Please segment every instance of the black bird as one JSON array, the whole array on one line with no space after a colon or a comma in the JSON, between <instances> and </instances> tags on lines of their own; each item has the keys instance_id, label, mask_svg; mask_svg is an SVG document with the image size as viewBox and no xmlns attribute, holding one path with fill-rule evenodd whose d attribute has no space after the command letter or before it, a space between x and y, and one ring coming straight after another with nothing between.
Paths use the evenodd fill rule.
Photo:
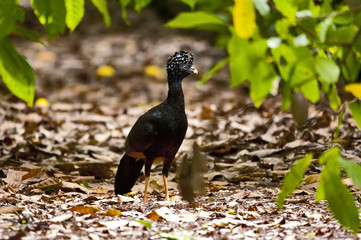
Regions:
<instances>
[{"instance_id":1,"label":"black bird","mask_svg":"<svg viewBox=\"0 0 361 240\"><path fill-rule=\"evenodd\" d=\"M188 55L187 51L182 50L169 57L167 63L168 95L166 100L148 111L138 119L132 128L126 140L125 147L125 153L121 160L116 174L115 183L115 194L124 194L130 192L136 181L144 165L145 165L145 182L144 201L147 201L147 191L152 163L156 160L163 160L163 167L162 171L165 190L165 200L169 200L167 181L168 172L172 162L186 134L188 124L185 112L184 94L182 88L182 80L192 73L198 74L197 70L193 66L193 54Z\"/></svg>"}]
</instances>

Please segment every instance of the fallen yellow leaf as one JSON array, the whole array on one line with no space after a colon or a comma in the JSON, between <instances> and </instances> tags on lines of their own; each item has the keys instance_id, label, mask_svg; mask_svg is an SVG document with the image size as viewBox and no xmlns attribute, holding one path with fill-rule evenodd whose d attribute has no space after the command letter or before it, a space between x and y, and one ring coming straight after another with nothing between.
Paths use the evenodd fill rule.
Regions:
<instances>
[{"instance_id":1,"label":"fallen yellow leaf","mask_svg":"<svg viewBox=\"0 0 361 240\"><path fill-rule=\"evenodd\" d=\"M81 214L95 214L98 210L99 212L99 208L95 206L86 207L84 206L75 206L69 209L68 210L77 212Z\"/></svg>"},{"instance_id":2,"label":"fallen yellow leaf","mask_svg":"<svg viewBox=\"0 0 361 240\"><path fill-rule=\"evenodd\" d=\"M120 216L122 215L121 211L120 211L116 209L111 208L109 209L104 213L101 215L108 216Z\"/></svg>"},{"instance_id":3,"label":"fallen yellow leaf","mask_svg":"<svg viewBox=\"0 0 361 240\"><path fill-rule=\"evenodd\" d=\"M151 210L153 211L149 213L145 216L151 220L167 220L160 215L154 210Z\"/></svg>"},{"instance_id":4,"label":"fallen yellow leaf","mask_svg":"<svg viewBox=\"0 0 361 240\"><path fill-rule=\"evenodd\" d=\"M233 10L233 22L235 29L236 32L239 37L248 39L252 37L257 26L256 23L256 19L255 8L253 4L252 0L236 0L235 3Z\"/></svg>"},{"instance_id":5,"label":"fallen yellow leaf","mask_svg":"<svg viewBox=\"0 0 361 240\"><path fill-rule=\"evenodd\" d=\"M103 65L98 67L96 72L99 77L110 77L114 76L115 72L115 70L112 66L108 65Z\"/></svg>"},{"instance_id":6,"label":"fallen yellow leaf","mask_svg":"<svg viewBox=\"0 0 361 240\"><path fill-rule=\"evenodd\" d=\"M41 168L35 168L29 171L29 172L22 176L22 180L25 180L33 177L37 175L41 172Z\"/></svg>"},{"instance_id":7,"label":"fallen yellow leaf","mask_svg":"<svg viewBox=\"0 0 361 240\"><path fill-rule=\"evenodd\" d=\"M319 174L312 174L310 175L309 175L303 178L303 181L307 184L311 184L317 182L319 182L320 178L321 175Z\"/></svg>"},{"instance_id":8,"label":"fallen yellow leaf","mask_svg":"<svg viewBox=\"0 0 361 240\"><path fill-rule=\"evenodd\" d=\"M49 107L49 103L47 99L43 98L38 98L35 103L36 106L40 108L45 108Z\"/></svg>"},{"instance_id":9,"label":"fallen yellow leaf","mask_svg":"<svg viewBox=\"0 0 361 240\"><path fill-rule=\"evenodd\" d=\"M350 93L354 95L356 97L360 99L361 99L361 83L350 83L352 84L347 84L344 88L345 91Z\"/></svg>"},{"instance_id":10,"label":"fallen yellow leaf","mask_svg":"<svg viewBox=\"0 0 361 240\"><path fill-rule=\"evenodd\" d=\"M156 78L157 79L164 79L165 77L165 75L162 69L162 68L159 67L154 65L147 65L144 70L145 74L145 75Z\"/></svg>"}]
</instances>

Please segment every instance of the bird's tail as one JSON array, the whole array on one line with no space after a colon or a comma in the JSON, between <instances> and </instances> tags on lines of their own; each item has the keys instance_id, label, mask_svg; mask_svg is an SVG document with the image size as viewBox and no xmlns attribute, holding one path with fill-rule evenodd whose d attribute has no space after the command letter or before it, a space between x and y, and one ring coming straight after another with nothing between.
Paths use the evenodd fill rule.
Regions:
<instances>
[{"instance_id":1,"label":"bird's tail","mask_svg":"<svg viewBox=\"0 0 361 240\"><path fill-rule=\"evenodd\" d=\"M115 179L115 184L114 186L115 190L115 194L124 194L130 192L136 181L143 167L144 163L144 159L135 160L137 159L131 157L126 154L125 153L119 164Z\"/></svg>"}]
</instances>

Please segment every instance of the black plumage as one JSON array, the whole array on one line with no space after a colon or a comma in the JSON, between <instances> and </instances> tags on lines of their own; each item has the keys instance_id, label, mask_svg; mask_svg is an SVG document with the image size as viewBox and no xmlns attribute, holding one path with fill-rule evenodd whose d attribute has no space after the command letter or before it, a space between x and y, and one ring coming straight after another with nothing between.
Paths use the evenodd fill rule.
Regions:
<instances>
[{"instance_id":1,"label":"black plumage","mask_svg":"<svg viewBox=\"0 0 361 240\"><path fill-rule=\"evenodd\" d=\"M144 201L147 201L147 191L152 163L157 159L163 160L163 167L162 171L165 188L165 199L169 200L167 184L167 178L169 169L174 158L185 136L188 124L185 112L184 94L182 88L182 80L192 73L197 73L197 71L193 66L193 54L188 55L187 51L182 50L176 53L168 59L167 65L168 85L169 89L167 99L160 104L152 108L138 119L132 128L126 140L125 147L125 153L120 162L117 172L115 182L115 194L124 194L130 192L136 181L144 165L145 167L145 184Z\"/></svg>"}]
</instances>

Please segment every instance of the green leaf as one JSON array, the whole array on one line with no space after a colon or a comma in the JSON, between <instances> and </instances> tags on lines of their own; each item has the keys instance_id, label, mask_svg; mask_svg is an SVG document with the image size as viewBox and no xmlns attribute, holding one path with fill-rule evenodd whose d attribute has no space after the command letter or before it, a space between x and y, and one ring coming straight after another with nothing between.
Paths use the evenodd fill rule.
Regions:
<instances>
[{"instance_id":1,"label":"green leaf","mask_svg":"<svg viewBox=\"0 0 361 240\"><path fill-rule=\"evenodd\" d=\"M358 27L354 25L347 25L349 26L344 26L340 27L335 30L333 28L329 28L329 29L326 35L326 39L329 44L339 45L346 44L350 44L358 30Z\"/></svg>"},{"instance_id":2,"label":"green leaf","mask_svg":"<svg viewBox=\"0 0 361 240\"><path fill-rule=\"evenodd\" d=\"M338 138L340 133L340 128L343 122L343 119L345 111L345 105L343 105L340 111L339 111L337 119L338 119L336 128L335 129L332 139L334 140L332 141L337 141Z\"/></svg>"},{"instance_id":3,"label":"green leaf","mask_svg":"<svg viewBox=\"0 0 361 240\"><path fill-rule=\"evenodd\" d=\"M352 116L355 120L359 128L361 129L361 104L360 100L357 100L349 104L349 108L352 114Z\"/></svg>"},{"instance_id":4,"label":"green leaf","mask_svg":"<svg viewBox=\"0 0 361 240\"><path fill-rule=\"evenodd\" d=\"M338 80L340 74L340 70L337 64L331 60L324 58L317 58L316 63L316 69L321 78L328 83L336 83Z\"/></svg>"},{"instance_id":5,"label":"green leaf","mask_svg":"<svg viewBox=\"0 0 361 240\"><path fill-rule=\"evenodd\" d=\"M9 39L4 38L0 40L0 74L4 82L12 93L16 96L28 103L28 105L32 107L34 99L34 81L35 77L32 69L23 57L18 53Z\"/></svg>"},{"instance_id":6,"label":"green leaf","mask_svg":"<svg viewBox=\"0 0 361 240\"><path fill-rule=\"evenodd\" d=\"M326 35L328 30L332 24L332 18L328 17L319 24L316 29L321 43L324 43L326 39Z\"/></svg>"},{"instance_id":7,"label":"green leaf","mask_svg":"<svg viewBox=\"0 0 361 240\"><path fill-rule=\"evenodd\" d=\"M360 60L359 62L356 58L356 54L355 54L352 52L350 52L347 56L344 62L345 63L341 65L342 74L348 82L354 82L357 80L359 72L360 72L361 68ZM354 46L357 50L357 46L355 45ZM360 50L359 53L361 53Z\"/></svg>"},{"instance_id":8,"label":"green leaf","mask_svg":"<svg viewBox=\"0 0 361 240\"><path fill-rule=\"evenodd\" d=\"M297 5L296 6L293 0L275 0L273 1L279 11L291 21L293 21L296 19Z\"/></svg>"},{"instance_id":9,"label":"green leaf","mask_svg":"<svg viewBox=\"0 0 361 240\"><path fill-rule=\"evenodd\" d=\"M284 112L288 109L291 103L291 91L290 82L288 81L283 81L284 84L282 88L282 103L281 110Z\"/></svg>"},{"instance_id":10,"label":"green leaf","mask_svg":"<svg viewBox=\"0 0 361 240\"><path fill-rule=\"evenodd\" d=\"M190 5L191 10L194 10L195 5L197 2L197 0L182 0L182 2L188 5L189 7Z\"/></svg>"},{"instance_id":11,"label":"green leaf","mask_svg":"<svg viewBox=\"0 0 361 240\"><path fill-rule=\"evenodd\" d=\"M350 177L355 185L361 188L361 165L354 162L353 161L342 158L338 158L341 163L342 167L345 171L348 177Z\"/></svg>"},{"instance_id":12,"label":"green leaf","mask_svg":"<svg viewBox=\"0 0 361 240\"><path fill-rule=\"evenodd\" d=\"M64 32L65 28L65 19L66 13L65 4L64 0L30 0L35 14L38 18L41 24L45 25L47 33L50 39L55 38L59 34Z\"/></svg>"},{"instance_id":13,"label":"green leaf","mask_svg":"<svg viewBox=\"0 0 361 240\"><path fill-rule=\"evenodd\" d=\"M266 0L252 0L255 6L255 7L262 16L265 16L269 14L270 12L270 6L268 5L268 1Z\"/></svg>"},{"instance_id":14,"label":"green leaf","mask_svg":"<svg viewBox=\"0 0 361 240\"><path fill-rule=\"evenodd\" d=\"M319 158L319 164L323 165L327 164L327 162L331 159L337 158L341 156L339 152L339 148L338 147L334 147L324 152Z\"/></svg>"},{"instance_id":15,"label":"green leaf","mask_svg":"<svg viewBox=\"0 0 361 240\"><path fill-rule=\"evenodd\" d=\"M207 73L203 75L199 82L201 85L205 84L213 75L221 69L227 64L229 63L229 57L225 58L216 63Z\"/></svg>"},{"instance_id":16,"label":"green leaf","mask_svg":"<svg viewBox=\"0 0 361 240\"><path fill-rule=\"evenodd\" d=\"M252 72L249 80L250 84L250 96L254 103L256 107L260 107L265 97L269 94L272 89L273 85L273 83L277 78L277 77L273 70L272 66L266 63L261 61L254 68Z\"/></svg>"},{"instance_id":17,"label":"green leaf","mask_svg":"<svg viewBox=\"0 0 361 240\"><path fill-rule=\"evenodd\" d=\"M127 25L130 25L130 23L127 17L127 9L126 9L129 4L131 0L118 0L121 6L121 11L123 19Z\"/></svg>"},{"instance_id":18,"label":"green leaf","mask_svg":"<svg viewBox=\"0 0 361 240\"><path fill-rule=\"evenodd\" d=\"M152 227L152 223L150 221L142 220L132 220L139 223L143 225L148 228L151 228Z\"/></svg>"},{"instance_id":19,"label":"green leaf","mask_svg":"<svg viewBox=\"0 0 361 240\"><path fill-rule=\"evenodd\" d=\"M65 0L66 14L66 24L68 28L72 31L75 29L82 19L84 15L84 0Z\"/></svg>"},{"instance_id":20,"label":"green leaf","mask_svg":"<svg viewBox=\"0 0 361 240\"><path fill-rule=\"evenodd\" d=\"M134 7L135 9L138 13L142 11L142 9L146 7L152 0L135 0L135 7Z\"/></svg>"},{"instance_id":21,"label":"green leaf","mask_svg":"<svg viewBox=\"0 0 361 240\"><path fill-rule=\"evenodd\" d=\"M18 6L17 4L18 0L3 0L1 1L0 2L0 30L1 28L0 35L0 39L10 34L14 29L17 21L23 21L25 16L24 9Z\"/></svg>"},{"instance_id":22,"label":"green leaf","mask_svg":"<svg viewBox=\"0 0 361 240\"><path fill-rule=\"evenodd\" d=\"M284 181L284 183L281 189L281 191L278 195L277 200L277 205L279 209L283 208L283 206L284 202L288 195L289 195L294 191L301 181L303 177L306 170L311 162L312 158L313 158L313 154L308 154L308 155L302 158L296 162L294 166L292 166L290 170L286 175Z\"/></svg>"},{"instance_id":23,"label":"green leaf","mask_svg":"<svg viewBox=\"0 0 361 240\"><path fill-rule=\"evenodd\" d=\"M298 87L298 86L306 84L314 79L315 79L316 75L314 67L315 63L315 62L312 56L305 54L301 54L300 56L298 52L297 54L298 58L299 58L297 62L295 64L294 71L292 72L290 81L291 83L291 87Z\"/></svg>"},{"instance_id":24,"label":"green leaf","mask_svg":"<svg viewBox=\"0 0 361 240\"><path fill-rule=\"evenodd\" d=\"M283 18L283 19L278 20L275 25L275 29L281 39L287 39L289 36L289 28L290 24L288 20Z\"/></svg>"},{"instance_id":25,"label":"green leaf","mask_svg":"<svg viewBox=\"0 0 361 240\"><path fill-rule=\"evenodd\" d=\"M214 24L219 25L224 25L224 21L216 15L214 14L199 11L197 12L183 12L178 15L178 16L166 23L166 26L172 28L193 28L198 27L204 25Z\"/></svg>"},{"instance_id":26,"label":"green leaf","mask_svg":"<svg viewBox=\"0 0 361 240\"><path fill-rule=\"evenodd\" d=\"M41 37L35 33L30 31L27 29L17 26L16 26L14 30L14 33L19 35L29 40L36 42L38 42L44 45L43 41L39 38Z\"/></svg>"},{"instance_id":27,"label":"green leaf","mask_svg":"<svg viewBox=\"0 0 361 240\"><path fill-rule=\"evenodd\" d=\"M255 68L258 64L265 56L267 49L267 41L263 39L256 41L250 42L244 39L239 37L234 31L228 45L228 52L230 57L231 87L236 87L238 86L248 79L250 79L254 72L256 72Z\"/></svg>"},{"instance_id":28,"label":"green leaf","mask_svg":"<svg viewBox=\"0 0 361 240\"><path fill-rule=\"evenodd\" d=\"M319 101L320 97L320 92L317 80L315 79L312 80L306 83L301 86L301 91L307 99L313 103L315 103Z\"/></svg>"},{"instance_id":29,"label":"green leaf","mask_svg":"<svg viewBox=\"0 0 361 240\"><path fill-rule=\"evenodd\" d=\"M86 180L82 180L82 184L87 188L91 188L90 187L87 181Z\"/></svg>"},{"instance_id":30,"label":"green leaf","mask_svg":"<svg viewBox=\"0 0 361 240\"><path fill-rule=\"evenodd\" d=\"M111 18L108 10L107 1L105 0L91 0L94 5L95 5L98 10L102 15L103 17L103 21L106 27L109 27L111 24Z\"/></svg>"},{"instance_id":31,"label":"green leaf","mask_svg":"<svg viewBox=\"0 0 361 240\"><path fill-rule=\"evenodd\" d=\"M328 97L330 102L330 106L333 110L337 110L341 103L341 99L339 97L337 93L337 88L335 84L332 84L332 85L328 92Z\"/></svg>"},{"instance_id":32,"label":"green leaf","mask_svg":"<svg viewBox=\"0 0 361 240\"><path fill-rule=\"evenodd\" d=\"M327 202L335 217L342 225L350 229L355 233L357 233L360 225L358 214L358 210L355 204L354 199L346 187L342 182L340 175L341 164L339 160L340 159L340 155L337 148L337 154L332 149L332 153L327 155L328 160L322 160L327 163L321 172L321 176L319 186L317 190L317 196L316 200L319 201L323 199L327 200Z\"/></svg>"}]
</instances>

